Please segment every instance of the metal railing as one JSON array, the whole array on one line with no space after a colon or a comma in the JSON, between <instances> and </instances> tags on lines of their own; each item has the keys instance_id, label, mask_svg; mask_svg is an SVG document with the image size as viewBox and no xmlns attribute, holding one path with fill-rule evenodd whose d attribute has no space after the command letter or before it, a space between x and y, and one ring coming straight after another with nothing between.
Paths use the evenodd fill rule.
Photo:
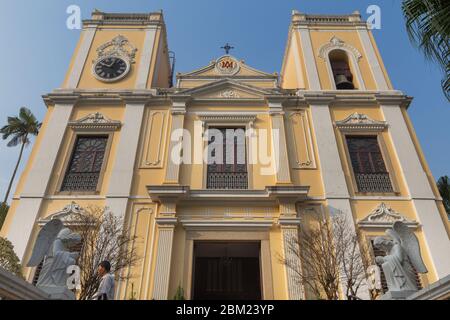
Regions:
<instances>
[{"instance_id":1,"label":"metal railing","mask_svg":"<svg viewBox=\"0 0 450 320\"><path fill-rule=\"evenodd\" d=\"M82 172L78 173L67 173L64 179L63 183L61 187L61 191L96 191L97 186L99 177L99 172Z\"/></svg>"},{"instance_id":2,"label":"metal railing","mask_svg":"<svg viewBox=\"0 0 450 320\"><path fill-rule=\"evenodd\" d=\"M390 178L389 173L384 172L382 173L355 173L356 182L357 182L358 191L360 192L389 193L394 192Z\"/></svg>"},{"instance_id":3,"label":"metal railing","mask_svg":"<svg viewBox=\"0 0 450 320\"><path fill-rule=\"evenodd\" d=\"M248 189L248 176L247 172L209 172L207 178L207 188L210 189Z\"/></svg>"}]
</instances>

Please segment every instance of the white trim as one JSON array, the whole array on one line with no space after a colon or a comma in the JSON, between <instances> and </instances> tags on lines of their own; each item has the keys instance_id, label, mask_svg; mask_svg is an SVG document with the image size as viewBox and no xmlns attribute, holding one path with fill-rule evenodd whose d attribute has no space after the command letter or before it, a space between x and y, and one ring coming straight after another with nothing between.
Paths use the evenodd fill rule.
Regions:
<instances>
[{"instance_id":1,"label":"white trim","mask_svg":"<svg viewBox=\"0 0 450 320\"><path fill-rule=\"evenodd\" d=\"M144 104L127 104L126 106L123 124L116 152L114 164L111 173L107 195L108 198L117 197L122 197L127 198L130 196L132 181L134 174L134 168L137 155L138 146L143 120L144 111L145 107Z\"/></svg>"},{"instance_id":2,"label":"white trim","mask_svg":"<svg viewBox=\"0 0 450 320\"><path fill-rule=\"evenodd\" d=\"M151 68L151 62L155 45L156 34L157 28L155 27L149 27L145 32L144 44L140 60L139 67L137 68L136 87L138 89L145 89L147 86L150 68Z\"/></svg>"},{"instance_id":3,"label":"white trim","mask_svg":"<svg viewBox=\"0 0 450 320\"><path fill-rule=\"evenodd\" d=\"M80 80L83 69L86 64L88 55L93 42L94 37L97 29L96 26L89 26L83 30L83 36L82 41L80 45L70 73L69 77L67 81L66 88L76 88Z\"/></svg>"},{"instance_id":4,"label":"white trim","mask_svg":"<svg viewBox=\"0 0 450 320\"><path fill-rule=\"evenodd\" d=\"M312 119L312 124L314 129L316 142L318 150L319 161L322 175L326 198L335 197L349 199L349 194L344 173L342 169L342 165L339 153L337 147L337 142L328 105L311 105L310 108Z\"/></svg>"},{"instance_id":5,"label":"white trim","mask_svg":"<svg viewBox=\"0 0 450 320\"><path fill-rule=\"evenodd\" d=\"M300 36L301 45L303 54L304 62L305 63L308 80L308 84L309 90L321 90L321 86L317 68L311 41L310 32L308 28L304 27L297 27L296 29Z\"/></svg>"},{"instance_id":6,"label":"white trim","mask_svg":"<svg viewBox=\"0 0 450 320\"><path fill-rule=\"evenodd\" d=\"M378 90L390 90L386 79L377 57L375 50L370 39L369 34L367 28L356 28L361 41L363 47L366 54L366 58L371 70Z\"/></svg>"},{"instance_id":7,"label":"white trim","mask_svg":"<svg viewBox=\"0 0 450 320\"><path fill-rule=\"evenodd\" d=\"M271 141L272 149L272 155L273 161L276 165L276 179L277 183L291 183L291 177L290 170L291 168L289 163L287 142L286 141L286 132L284 122L284 112L279 112L271 114L272 136L271 134L272 142ZM281 103L275 103L269 102L269 109L282 110L282 106ZM276 136L273 134L276 129L278 132L278 141L276 141ZM278 145L278 154L276 148Z\"/></svg>"},{"instance_id":8,"label":"white trim","mask_svg":"<svg viewBox=\"0 0 450 320\"><path fill-rule=\"evenodd\" d=\"M301 87L305 88L305 82L303 78L303 71L301 62L300 57L300 53L299 46L296 33L292 33L292 37L294 37L293 41L294 49L294 54L293 52L294 57L294 61L296 69L296 78L299 89ZM303 86L300 86L301 82L299 78L300 77L303 83Z\"/></svg>"}]
</instances>

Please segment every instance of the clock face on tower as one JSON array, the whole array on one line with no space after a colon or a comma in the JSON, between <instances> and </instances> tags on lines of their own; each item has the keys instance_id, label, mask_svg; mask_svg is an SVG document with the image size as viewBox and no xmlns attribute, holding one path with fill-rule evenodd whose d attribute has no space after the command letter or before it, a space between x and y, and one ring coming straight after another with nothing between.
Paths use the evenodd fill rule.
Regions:
<instances>
[{"instance_id":1,"label":"clock face on tower","mask_svg":"<svg viewBox=\"0 0 450 320\"><path fill-rule=\"evenodd\" d=\"M105 57L100 59L94 63L93 70L95 76L98 79L105 82L110 82L117 81L125 77L130 70L130 64L125 60L119 57L109 56L111 57Z\"/></svg>"}]
</instances>

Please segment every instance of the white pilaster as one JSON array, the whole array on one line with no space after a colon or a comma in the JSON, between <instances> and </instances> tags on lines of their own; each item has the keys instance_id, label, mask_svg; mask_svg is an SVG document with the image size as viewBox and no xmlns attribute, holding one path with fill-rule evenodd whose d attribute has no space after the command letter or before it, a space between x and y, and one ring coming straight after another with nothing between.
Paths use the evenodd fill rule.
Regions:
<instances>
[{"instance_id":1,"label":"white pilaster","mask_svg":"<svg viewBox=\"0 0 450 320\"><path fill-rule=\"evenodd\" d=\"M302 284L302 280L299 274L301 271L301 262L299 254L299 250L298 225L287 222L280 222L281 226L283 243L285 264L286 281L289 295L288 300L300 300L304 299L304 293ZM296 218L295 221L299 221Z\"/></svg>"},{"instance_id":2,"label":"white pilaster","mask_svg":"<svg viewBox=\"0 0 450 320\"><path fill-rule=\"evenodd\" d=\"M179 130L183 130L184 126L184 121L186 110L186 103L184 100L180 101L176 100L178 101L173 101L172 114L172 122L170 134L170 140L169 151L166 170L165 183L173 183L178 184L179 180L180 164L173 161L172 156L173 150L182 142L182 136L177 140L172 141L172 134Z\"/></svg>"},{"instance_id":3,"label":"white pilaster","mask_svg":"<svg viewBox=\"0 0 450 320\"><path fill-rule=\"evenodd\" d=\"M156 263L154 275L153 295L153 299L158 300L166 300L169 298L168 295L169 285L173 243L174 231L175 226L172 224L160 224L158 227L158 237L157 250Z\"/></svg>"},{"instance_id":4,"label":"white pilaster","mask_svg":"<svg viewBox=\"0 0 450 320\"><path fill-rule=\"evenodd\" d=\"M107 195L106 204L114 215L124 217L131 190L139 141L145 107L145 103L127 103L125 113L123 124L120 133L120 137L115 156L115 160L111 174Z\"/></svg>"},{"instance_id":5,"label":"white pilaster","mask_svg":"<svg viewBox=\"0 0 450 320\"><path fill-rule=\"evenodd\" d=\"M327 199L327 205L331 215L339 212L344 214L351 227L353 232L357 232L354 225L354 220L350 203L348 189L344 174L340 157L337 146L337 143L329 108L327 104L310 105L314 131L316 136L316 140L325 194ZM359 290L360 294L360 298L367 299L370 297L366 283L364 282ZM345 288L345 283L341 285Z\"/></svg>"},{"instance_id":6,"label":"white pilaster","mask_svg":"<svg viewBox=\"0 0 450 320\"><path fill-rule=\"evenodd\" d=\"M34 224L39 215L39 211L48 186L66 129L72 113L74 102L64 104L56 104L47 125L39 148L30 170L24 186L20 201L15 213L7 238L11 241L14 246L15 251L20 260L22 260L30 238Z\"/></svg>"},{"instance_id":7,"label":"white pilaster","mask_svg":"<svg viewBox=\"0 0 450 320\"><path fill-rule=\"evenodd\" d=\"M382 67L381 69L380 63L377 57L375 49L370 39L369 32L366 27L357 28L358 32L364 51L375 81L378 90L389 90L388 84L383 72Z\"/></svg>"},{"instance_id":8,"label":"white pilaster","mask_svg":"<svg viewBox=\"0 0 450 320\"><path fill-rule=\"evenodd\" d=\"M275 158L277 183L291 183L290 171L290 167L289 163L285 129L284 118L284 113L282 107L281 102L269 102L269 107L271 116L272 130L272 157ZM273 134L276 132L279 134L277 135Z\"/></svg>"},{"instance_id":9,"label":"white pilaster","mask_svg":"<svg viewBox=\"0 0 450 320\"><path fill-rule=\"evenodd\" d=\"M418 219L422 225L424 236L436 273L440 279L450 274L450 242L437 206L435 200L436 200L425 172L421 163L403 115L400 106L396 105L381 105L385 120L389 125L389 132L394 145L396 154L402 169L402 173L414 205Z\"/></svg>"},{"instance_id":10,"label":"white pilaster","mask_svg":"<svg viewBox=\"0 0 450 320\"><path fill-rule=\"evenodd\" d=\"M155 42L157 27L153 26L149 26L146 31L144 41L144 45L142 51L140 64L137 70L136 89L144 89L146 88L150 71L153 53L154 52Z\"/></svg>"},{"instance_id":11,"label":"white pilaster","mask_svg":"<svg viewBox=\"0 0 450 320\"><path fill-rule=\"evenodd\" d=\"M96 31L96 26L87 26L82 32L82 39L70 73L66 86L68 88L75 88L77 87L88 56L88 54L92 45L93 41Z\"/></svg>"},{"instance_id":12,"label":"white pilaster","mask_svg":"<svg viewBox=\"0 0 450 320\"><path fill-rule=\"evenodd\" d=\"M310 106L312 119L316 140L322 176L325 192L327 198L349 198L348 190L339 154L337 147L337 143L329 108L327 104L316 104Z\"/></svg>"},{"instance_id":13,"label":"white pilaster","mask_svg":"<svg viewBox=\"0 0 450 320\"><path fill-rule=\"evenodd\" d=\"M317 68L311 41L310 31L309 31L308 27L304 26L299 26L297 29L299 33L302 51L307 74L309 90L321 90L321 86L320 82Z\"/></svg>"}]
</instances>

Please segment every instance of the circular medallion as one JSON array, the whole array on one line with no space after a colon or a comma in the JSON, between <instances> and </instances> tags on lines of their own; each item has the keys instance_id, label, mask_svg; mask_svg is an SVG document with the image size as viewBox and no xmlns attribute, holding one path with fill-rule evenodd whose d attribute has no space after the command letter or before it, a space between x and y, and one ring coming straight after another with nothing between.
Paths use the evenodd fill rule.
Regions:
<instances>
[{"instance_id":1,"label":"circular medallion","mask_svg":"<svg viewBox=\"0 0 450 320\"><path fill-rule=\"evenodd\" d=\"M216 69L217 73L224 75L232 75L236 74L239 70L240 66L239 62L234 58L232 56L226 55L227 56L223 56L216 61Z\"/></svg>"}]
</instances>

